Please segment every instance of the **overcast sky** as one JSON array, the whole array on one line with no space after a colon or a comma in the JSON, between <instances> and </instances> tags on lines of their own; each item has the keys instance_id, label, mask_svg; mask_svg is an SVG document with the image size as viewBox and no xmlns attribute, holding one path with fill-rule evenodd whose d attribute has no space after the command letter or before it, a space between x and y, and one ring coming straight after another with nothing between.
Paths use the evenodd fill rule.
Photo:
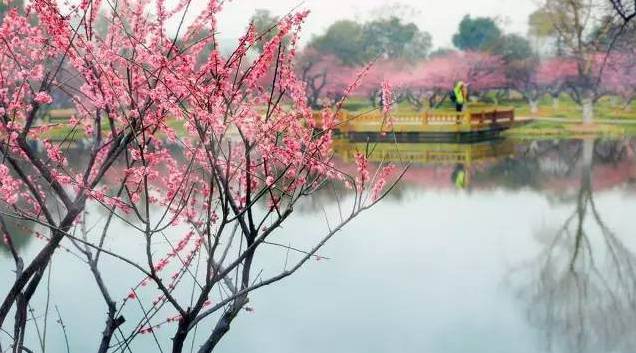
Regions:
<instances>
[{"instance_id":1,"label":"overcast sky","mask_svg":"<svg viewBox=\"0 0 636 353\"><path fill-rule=\"evenodd\" d=\"M415 11L398 11L405 20L415 22L421 29L429 32L433 37L434 47L447 47L452 45L451 39L456 30L461 19L466 13L475 16L489 16L499 18L501 27L507 32L526 33L528 15L537 8L536 0L404 0L398 1L376 0L233 0L226 4L222 13L219 17L221 37L225 39L238 38L245 28L251 15L255 9L261 8L268 9L277 15L284 15L296 6L311 10L311 14L304 28L303 37L305 42L310 39L313 34L320 34L333 22L340 19L352 19L365 20L379 13L391 13L385 9L393 8L397 4L402 4Z\"/></svg>"}]
</instances>

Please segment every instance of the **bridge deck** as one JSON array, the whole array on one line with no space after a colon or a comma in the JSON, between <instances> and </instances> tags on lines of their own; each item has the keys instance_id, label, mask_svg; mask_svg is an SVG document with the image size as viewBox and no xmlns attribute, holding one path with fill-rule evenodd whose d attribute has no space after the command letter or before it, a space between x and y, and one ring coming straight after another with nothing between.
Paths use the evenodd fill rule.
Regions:
<instances>
[{"instance_id":1,"label":"bridge deck","mask_svg":"<svg viewBox=\"0 0 636 353\"><path fill-rule=\"evenodd\" d=\"M380 113L375 113L359 115L353 115L349 113L341 113L338 117L339 123L336 129L341 133L347 134L351 133L378 134L389 132L397 133L452 134L473 133L505 130L513 127L515 120L514 109L489 110L460 113L428 112L417 114L398 114L389 118ZM318 112L314 117L317 127L322 127L321 116Z\"/></svg>"}]
</instances>

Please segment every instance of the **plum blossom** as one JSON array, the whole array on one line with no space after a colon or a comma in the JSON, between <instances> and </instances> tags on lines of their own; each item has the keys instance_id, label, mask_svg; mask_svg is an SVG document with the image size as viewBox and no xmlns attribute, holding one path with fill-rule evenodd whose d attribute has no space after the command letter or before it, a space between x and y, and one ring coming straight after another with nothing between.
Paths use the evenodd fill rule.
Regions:
<instances>
[{"instance_id":1,"label":"plum blossom","mask_svg":"<svg viewBox=\"0 0 636 353\"><path fill-rule=\"evenodd\" d=\"M42 104L51 104L53 101L52 97L47 93L45 92L38 92L35 97L34 99L37 103Z\"/></svg>"},{"instance_id":2,"label":"plum blossom","mask_svg":"<svg viewBox=\"0 0 636 353\"><path fill-rule=\"evenodd\" d=\"M56 163L62 166L66 166L68 163L63 153L58 145L53 144L48 140L47 139L44 143L44 147L50 159Z\"/></svg>"},{"instance_id":3,"label":"plum blossom","mask_svg":"<svg viewBox=\"0 0 636 353\"><path fill-rule=\"evenodd\" d=\"M18 200L19 194L20 182L13 178L10 174L9 168L5 165L3 163L0 167L0 199L11 205L15 204Z\"/></svg>"},{"instance_id":4,"label":"plum blossom","mask_svg":"<svg viewBox=\"0 0 636 353\"><path fill-rule=\"evenodd\" d=\"M370 174L368 168L369 167L368 162L368 158L364 154L360 152L356 152L354 156L357 169L356 186L358 191L362 191L370 177Z\"/></svg>"},{"instance_id":5,"label":"plum blossom","mask_svg":"<svg viewBox=\"0 0 636 353\"><path fill-rule=\"evenodd\" d=\"M387 179L394 173L396 169L395 165L391 164L386 166L385 166L379 171L375 182L371 191L371 197L372 201L377 201L381 195L382 192L387 184Z\"/></svg>"},{"instance_id":6,"label":"plum blossom","mask_svg":"<svg viewBox=\"0 0 636 353\"><path fill-rule=\"evenodd\" d=\"M0 135L4 147L3 154L11 163L0 164L0 199L21 215L57 227L49 229L57 236L39 235L49 246L35 257L44 265L25 264L25 276L43 272L61 243L87 221L83 214L89 204L127 222L129 233L137 233L148 242L148 261L142 262L144 277L135 279L129 293L121 293L123 306L129 301L153 298L153 310L170 300L173 292L182 293L196 258L201 260L210 276L196 279L206 282L223 279L215 265L246 267L247 258L233 262L235 252L226 247L252 235L264 238L278 229L300 201L331 179L344 183L333 157L334 129L341 121L337 109L322 111L324 123L318 132L306 92L306 86L295 67L299 34L308 12L303 11L282 17L261 55L254 56L250 50L259 35L251 25L235 51L221 53L218 49L217 17L222 1L209 0L205 9L184 23L177 41L169 27L189 5L188 0L179 0L176 5L160 0L121 3L105 22L106 28L98 33L93 29L101 1L80 1L70 9L61 9L55 1L33 0L23 15L11 9L0 25L0 41L11 49L0 51L0 98L1 114ZM71 118L52 124L34 124L33 117L42 115L54 99L45 91L32 94L30 87L65 87L55 93L68 96L56 103L68 102ZM210 306L209 293L200 292L217 284L194 286L200 298L188 304L188 314L169 317L165 322L184 321L200 317L202 306ZM372 65L352 70L352 79L338 93L339 109L347 96L361 86ZM49 133L59 125L73 137L80 137L83 148L63 148L64 143L51 142ZM358 192L370 189L369 162L361 152L356 157ZM251 218L244 234L228 240L228 233L247 217ZM382 87L387 110L393 97L389 83ZM159 326L141 326L140 333L153 333ZM42 152L30 148L32 140L45 147ZM266 206L273 212L253 212L253 208ZM118 244L109 241L107 247L116 253ZM378 191L385 186L383 178L374 185ZM225 247L228 258L220 261L219 254ZM25 164L26 175L18 169L17 164ZM254 279L242 278L240 283L253 283ZM175 229L188 229L175 237ZM263 243L251 241L254 250ZM30 277L23 283L36 283Z\"/></svg>"},{"instance_id":7,"label":"plum blossom","mask_svg":"<svg viewBox=\"0 0 636 353\"><path fill-rule=\"evenodd\" d=\"M382 82L382 110L384 114L388 114L390 113L392 109L392 105L394 104L393 99L393 93L391 84L387 81Z\"/></svg>"}]
</instances>

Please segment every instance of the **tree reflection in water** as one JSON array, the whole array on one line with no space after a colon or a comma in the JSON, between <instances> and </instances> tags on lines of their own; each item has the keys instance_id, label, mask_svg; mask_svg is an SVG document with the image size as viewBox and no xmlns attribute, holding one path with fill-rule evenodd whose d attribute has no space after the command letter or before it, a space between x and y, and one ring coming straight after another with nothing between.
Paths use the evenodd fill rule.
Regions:
<instances>
[{"instance_id":1,"label":"tree reflection in water","mask_svg":"<svg viewBox=\"0 0 636 353\"><path fill-rule=\"evenodd\" d=\"M604 221L594 198L592 174L595 160L605 163L615 163L617 158L624 158L629 145L619 142L595 142L590 140L581 142L580 157L576 163L581 174L574 210L565 220L536 258L511 273L511 280L521 279L521 284L514 284L519 296L527 307L527 317L530 323L545 334L546 349L551 352L626 352L636 352L636 337L631 333L636 321L636 256L616 235Z\"/></svg>"},{"instance_id":2,"label":"tree reflection in water","mask_svg":"<svg viewBox=\"0 0 636 353\"><path fill-rule=\"evenodd\" d=\"M4 234L8 233L14 235L12 239L14 247L19 250L25 247L33 237L34 227L32 223L22 222L11 217L4 215L7 213L4 209L0 208L0 231ZM0 256L9 255L10 257L9 251L4 241L0 236Z\"/></svg>"}]
</instances>

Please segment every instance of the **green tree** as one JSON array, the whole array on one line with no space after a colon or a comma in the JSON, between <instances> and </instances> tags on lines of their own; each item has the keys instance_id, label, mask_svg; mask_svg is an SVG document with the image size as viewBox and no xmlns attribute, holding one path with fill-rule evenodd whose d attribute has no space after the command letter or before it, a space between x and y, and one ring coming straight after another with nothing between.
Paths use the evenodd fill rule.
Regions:
<instances>
[{"instance_id":1,"label":"green tree","mask_svg":"<svg viewBox=\"0 0 636 353\"><path fill-rule=\"evenodd\" d=\"M549 12L544 8L540 8L534 12L529 16L528 23L529 27L528 34L534 36L541 38L553 37L557 35L557 31L551 19Z\"/></svg>"},{"instance_id":2,"label":"green tree","mask_svg":"<svg viewBox=\"0 0 636 353\"><path fill-rule=\"evenodd\" d=\"M451 54L455 52L456 52L456 50L451 48L443 48L443 47L435 50L430 53L429 56L431 58L439 57L443 57Z\"/></svg>"},{"instance_id":3,"label":"green tree","mask_svg":"<svg viewBox=\"0 0 636 353\"><path fill-rule=\"evenodd\" d=\"M0 22L4 17L6 12L13 8L17 8L20 12L23 11L24 7L24 1L22 0L14 0L10 2L6 0L1 0L0 3Z\"/></svg>"},{"instance_id":4,"label":"green tree","mask_svg":"<svg viewBox=\"0 0 636 353\"><path fill-rule=\"evenodd\" d=\"M494 46L492 50L494 54L499 55L507 62L526 59L534 55L529 41L525 38L516 34L508 34L501 37L501 38Z\"/></svg>"},{"instance_id":5,"label":"green tree","mask_svg":"<svg viewBox=\"0 0 636 353\"><path fill-rule=\"evenodd\" d=\"M469 50L486 51L492 49L494 45L498 42L501 37L502 33L498 26L492 18L484 17L471 18L470 15L466 15L460 23L458 32L453 37L453 44L458 48L462 50Z\"/></svg>"},{"instance_id":6,"label":"green tree","mask_svg":"<svg viewBox=\"0 0 636 353\"><path fill-rule=\"evenodd\" d=\"M333 55L340 59L344 64L350 66L362 64L366 61L367 57L366 51L363 45L362 36L363 38L363 28L359 23L349 20L341 20L332 24L327 30L325 34L313 38L309 44L309 48L313 48L319 52Z\"/></svg>"},{"instance_id":7,"label":"green tree","mask_svg":"<svg viewBox=\"0 0 636 353\"><path fill-rule=\"evenodd\" d=\"M426 58L432 46L432 39L429 33L421 31L414 23L404 23L397 17L391 17L387 19L378 19L364 24L362 32L362 40L368 56L370 58L381 56L388 59L397 59L416 60Z\"/></svg>"},{"instance_id":8,"label":"green tree","mask_svg":"<svg viewBox=\"0 0 636 353\"><path fill-rule=\"evenodd\" d=\"M359 65L378 57L390 59L402 59L410 61L426 58L432 46L432 40L430 34L421 30L413 23L404 23L397 17L393 16L385 19L378 19L362 24L348 20L338 21L331 25L323 35L314 37L308 46L321 53L334 55L346 65L350 66Z\"/></svg>"},{"instance_id":9,"label":"green tree","mask_svg":"<svg viewBox=\"0 0 636 353\"><path fill-rule=\"evenodd\" d=\"M260 38L255 44L256 50L262 53L264 47L277 33L277 24L280 20L280 18L276 16L272 15L270 11L266 9L257 9L251 19L251 23L253 24L257 34Z\"/></svg>"},{"instance_id":10,"label":"green tree","mask_svg":"<svg viewBox=\"0 0 636 353\"><path fill-rule=\"evenodd\" d=\"M554 40L553 44L556 56L563 56L565 51L562 39L559 35L558 29L555 25L550 12L545 7L541 7L530 15L528 19L529 30L528 31L528 35L540 40Z\"/></svg>"},{"instance_id":11,"label":"green tree","mask_svg":"<svg viewBox=\"0 0 636 353\"><path fill-rule=\"evenodd\" d=\"M528 101L532 113L538 112L538 101L541 97L543 93L536 84L535 75L539 62L538 56L534 53L528 40L521 36L514 34L508 34L501 37L491 51L502 58L504 63L503 71L506 77L509 87L516 90Z\"/></svg>"}]
</instances>

